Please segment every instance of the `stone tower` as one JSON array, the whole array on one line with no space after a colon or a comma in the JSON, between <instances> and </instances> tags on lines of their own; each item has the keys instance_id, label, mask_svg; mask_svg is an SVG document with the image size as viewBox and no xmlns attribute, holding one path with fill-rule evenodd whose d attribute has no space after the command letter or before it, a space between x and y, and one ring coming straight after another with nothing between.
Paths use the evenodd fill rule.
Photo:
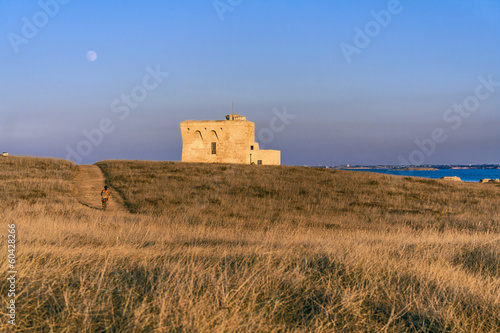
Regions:
<instances>
[{"instance_id":1,"label":"stone tower","mask_svg":"<svg viewBox=\"0 0 500 333\"><path fill-rule=\"evenodd\" d=\"M199 121L184 121L180 124L183 143L182 156L182 162L225 163L247 164L280 165L281 161L281 152L278 150L260 150L259 145L255 140L255 123L246 120L246 117L235 114L226 115L226 120L208 121L209 120Z\"/></svg>"}]
</instances>

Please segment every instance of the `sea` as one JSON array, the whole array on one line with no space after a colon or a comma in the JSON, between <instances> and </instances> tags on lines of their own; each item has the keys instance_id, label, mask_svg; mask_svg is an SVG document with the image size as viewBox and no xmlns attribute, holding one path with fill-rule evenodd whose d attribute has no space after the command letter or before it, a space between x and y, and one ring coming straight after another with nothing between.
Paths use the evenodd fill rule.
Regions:
<instances>
[{"instance_id":1,"label":"sea","mask_svg":"<svg viewBox=\"0 0 500 333\"><path fill-rule=\"evenodd\" d=\"M377 168L375 169L345 169L347 170L369 172L373 172L394 175L438 179L447 176L458 176L462 181L471 182L478 182L482 179L500 179L500 169L451 169L425 170L403 170L393 169Z\"/></svg>"}]
</instances>

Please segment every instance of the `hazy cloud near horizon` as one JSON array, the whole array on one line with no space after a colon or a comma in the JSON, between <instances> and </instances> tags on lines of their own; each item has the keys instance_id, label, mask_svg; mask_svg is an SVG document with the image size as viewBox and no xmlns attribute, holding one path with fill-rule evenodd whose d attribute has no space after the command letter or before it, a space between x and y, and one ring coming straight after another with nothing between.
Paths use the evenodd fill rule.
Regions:
<instances>
[{"instance_id":1,"label":"hazy cloud near horizon","mask_svg":"<svg viewBox=\"0 0 500 333\"><path fill-rule=\"evenodd\" d=\"M500 163L500 43L500 3L495 0L422 2L408 1L318 1L314 3L285 1L270 3L262 0L246 1L221 14L211 2L185 3L144 1L115 4L95 1L59 3L54 0L27 3L9 0L0 3L0 53L0 88L3 92L0 108L0 150L20 155L67 157L67 146L73 149L106 119L112 128L93 144L88 155L82 157L82 164L112 158L129 159L181 160L181 143L179 124L182 120L223 119L234 101L235 111L256 123L256 132L269 127L276 110L284 110L295 117L281 130L274 133L271 142L260 143L266 148L282 150L282 163L298 165L376 164L400 164L399 156L424 156L424 163L437 164ZM472 112L445 114L456 104L473 103L479 86L490 77L494 84L479 89L482 98ZM427 154L414 142L432 138L433 131L440 128L447 137L444 143L436 143L432 154ZM349 45L357 50L347 56L342 46ZM134 93L141 98L137 101L123 98ZM88 51L94 51L98 57L87 58ZM143 95L138 87L149 87Z\"/></svg>"}]
</instances>

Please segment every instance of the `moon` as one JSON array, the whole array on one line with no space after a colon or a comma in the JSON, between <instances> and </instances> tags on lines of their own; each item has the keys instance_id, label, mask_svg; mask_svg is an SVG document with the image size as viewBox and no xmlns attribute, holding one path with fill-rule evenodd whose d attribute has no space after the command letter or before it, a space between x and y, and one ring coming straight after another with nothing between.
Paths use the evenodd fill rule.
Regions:
<instances>
[{"instance_id":1,"label":"moon","mask_svg":"<svg viewBox=\"0 0 500 333\"><path fill-rule=\"evenodd\" d=\"M97 58L97 53L94 51L88 51L86 57L87 55L87 60L91 62L94 62Z\"/></svg>"}]
</instances>

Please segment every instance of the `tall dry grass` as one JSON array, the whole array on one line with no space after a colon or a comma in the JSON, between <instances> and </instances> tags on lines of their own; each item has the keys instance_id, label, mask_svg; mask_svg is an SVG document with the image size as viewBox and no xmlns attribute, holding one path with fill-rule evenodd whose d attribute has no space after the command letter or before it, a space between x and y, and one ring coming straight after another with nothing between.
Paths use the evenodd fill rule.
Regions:
<instances>
[{"instance_id":1,"label":"tall dry grass","mask_svg":"<svg viewBox=\"0 0 500 333\"><path fill-rule=\"evenodd\" d=\"M189 164L166 162L103 161L97 164L105 173L109 183L121 192L130 211L134 213L183 220L191 224L246 225L249 229L256 227L260 229L274 224L308 228L315 227L337 229L358 229L403 228L407 226L414 230L469 230L473 232L500 232L500 185L449 182L427 179L311 168L291 167Z\"/></svg>"},{"instance_id":2,"label":"tall dry grass","mask_svg":"<svg viewBox=\"0 0 500 333\"><path fill-rule=\"evenodd\" d=\"M114 161L99 163L111 185L122 194L131 213L109 214L82 207L72 197L68 186L76 166L62 161L16 158L0 161L2 219L4 224L15 222L18 226L19 283L17 331L63 332L128 331L231 331L454 332L496 332L500 330L500 258L498 216L499 187L489 184L459 184L392 176L291 167L270 167ZM0 299L5 304L7 283L0 282ZM1 329L9 329L4 319ZM44 171L37 165L47 165Z\"/></svg>"}]
</instances>

